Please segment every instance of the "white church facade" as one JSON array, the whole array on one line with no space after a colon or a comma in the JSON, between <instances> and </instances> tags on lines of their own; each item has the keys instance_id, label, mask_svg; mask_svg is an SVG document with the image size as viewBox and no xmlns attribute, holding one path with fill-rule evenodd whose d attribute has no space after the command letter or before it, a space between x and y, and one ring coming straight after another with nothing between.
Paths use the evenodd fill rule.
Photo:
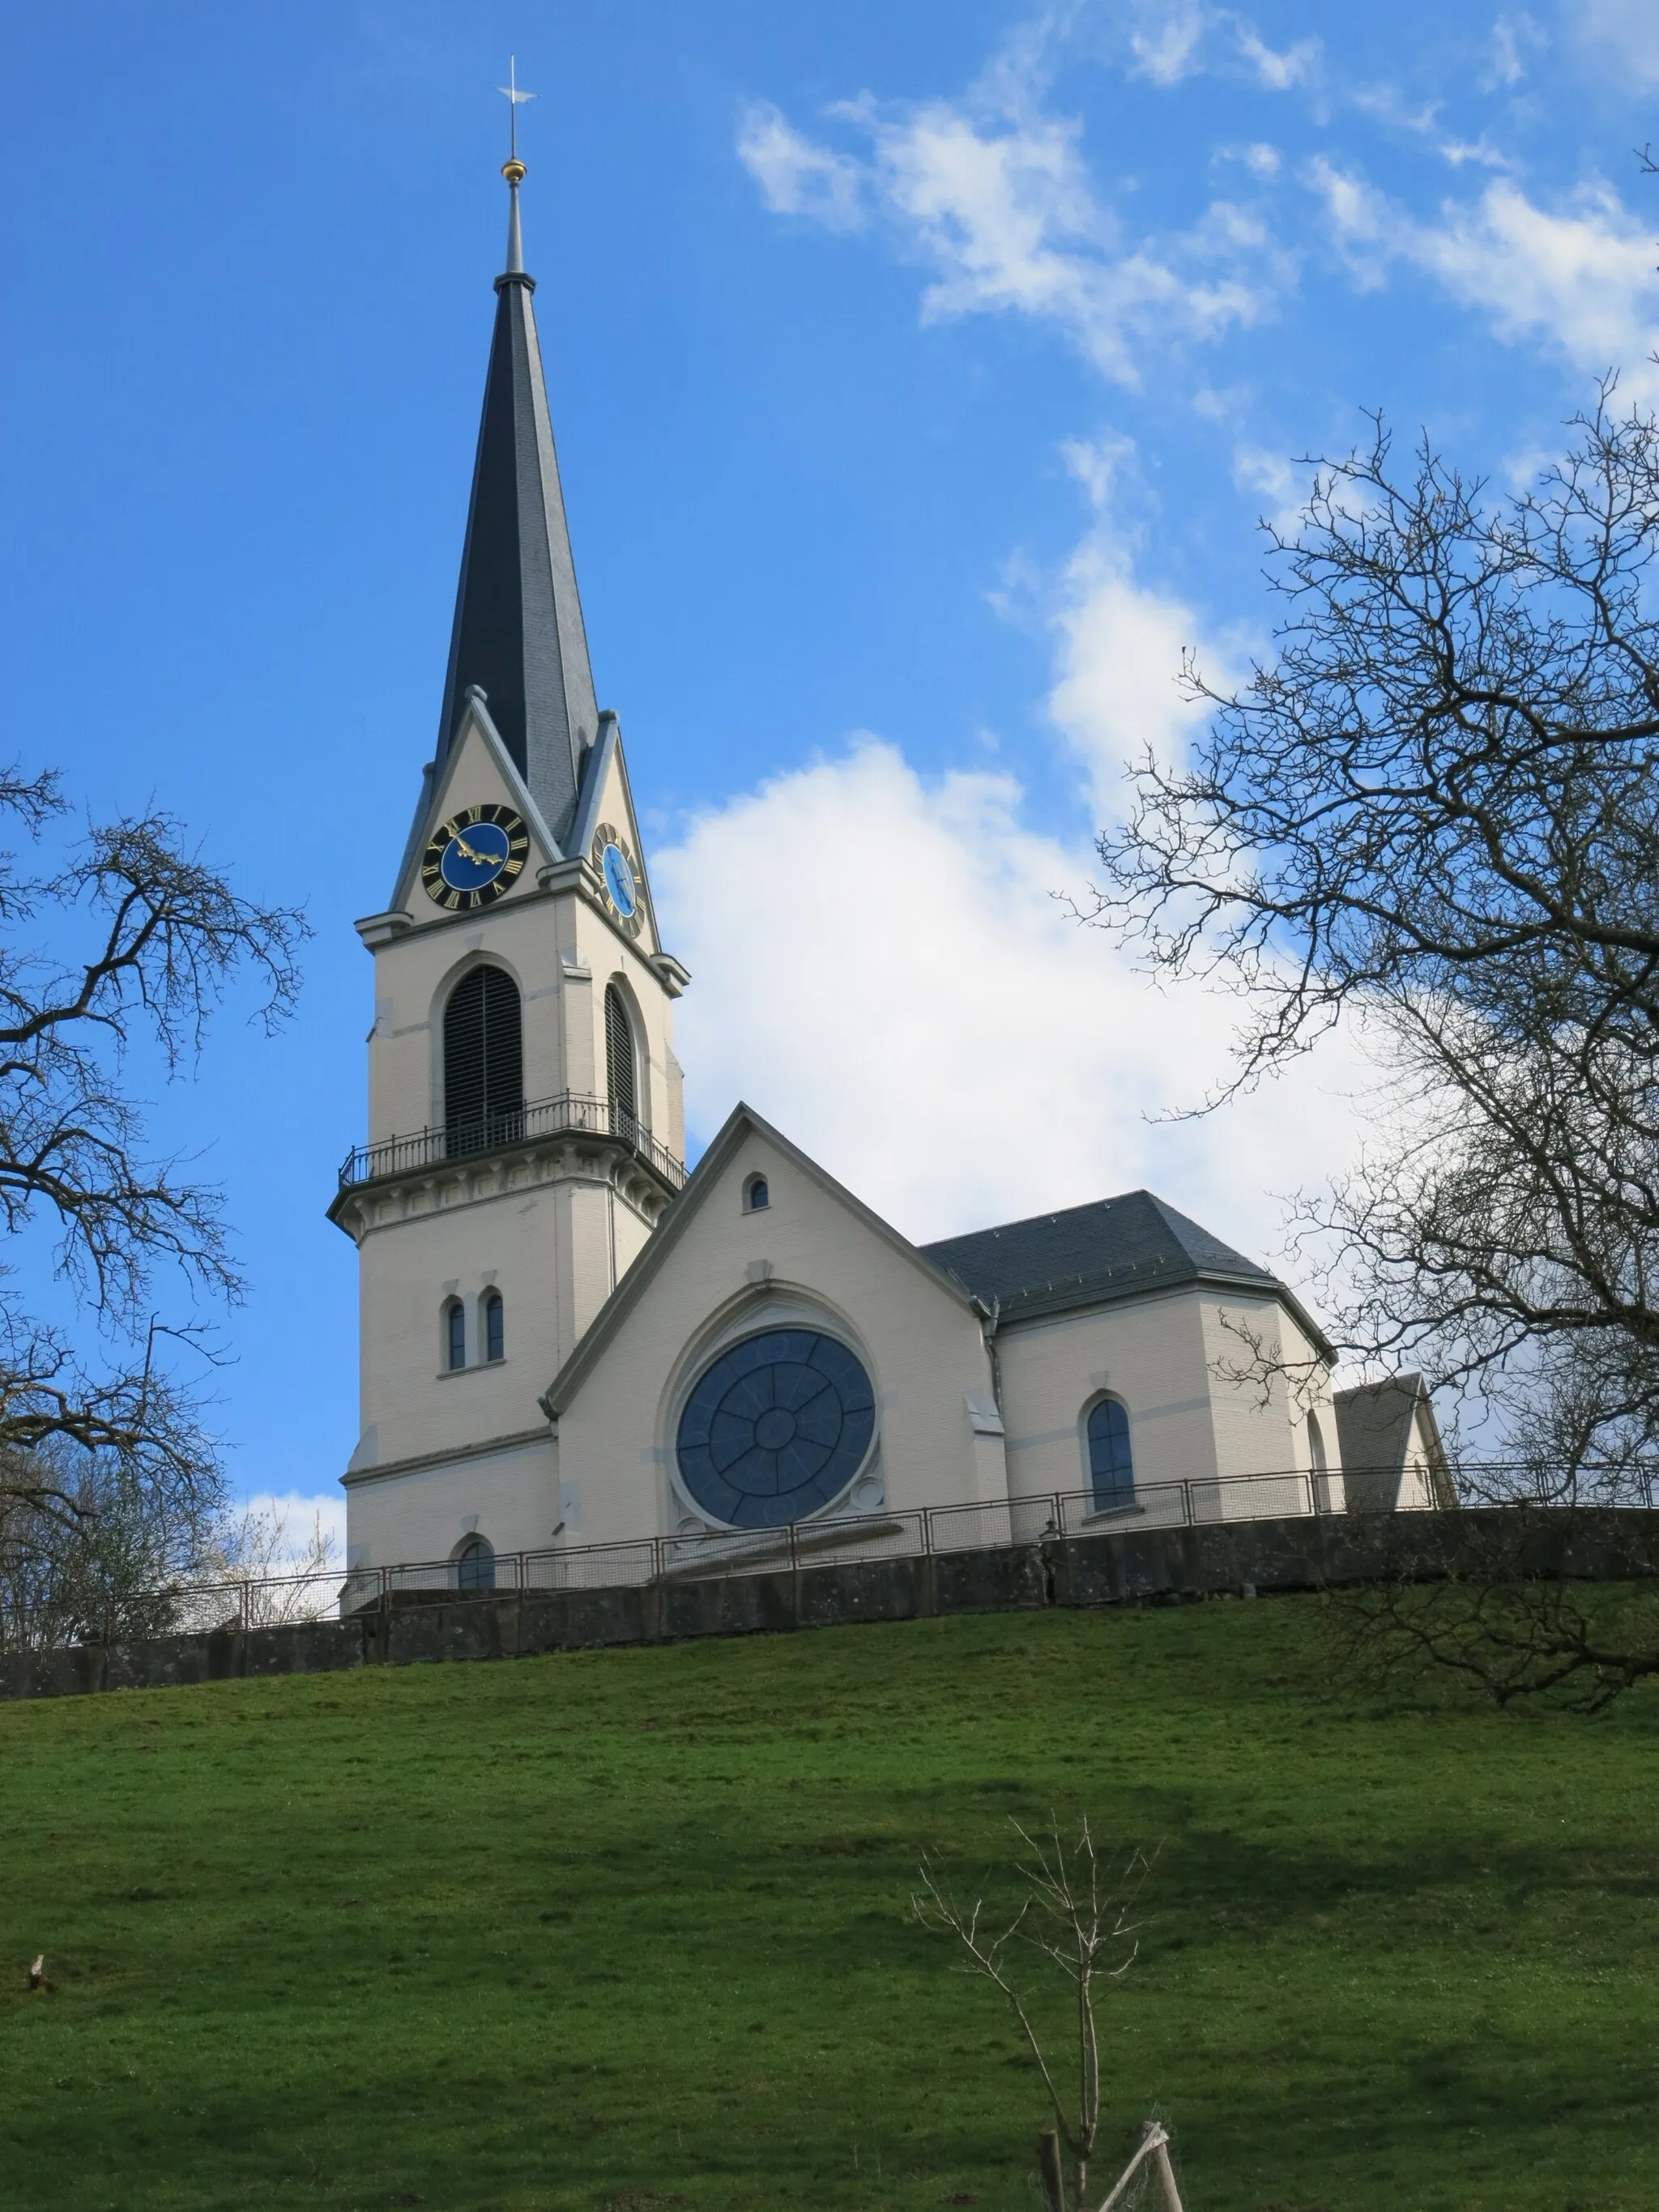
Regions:
<instances>
[{"instance_id":1,"label":"white church facade","mask_svg":"<svg viewBox=\"0 0 1659 2212\"><path fill-rule=\"evenodd\" d=\"M1254 1512L1243 1478L1286 1478L1320 1510L1343 1509L1342 1437L1328 1343L1290 1288L1145 1190L917 1247L748 1107L738 1104L689 1177L672 1006L691 979L662 942L616 715L597 708L519 230L520 164L507 166L511 208L438 742L387 907L356 925L374 965L368 1143L350 1157L329 1212L359 1254L362 1432L344 1478L351 1568L451 1561L460 1581L488 1585L495 1555L653 1538L763 1540L767 1531L881 1524L917 1510L1070 1498L1081 1526L1129 1524L1173 1485L1188 1516ZM1269 1382L1246 1373L1248 1346L1265 1353Z\"/></svg>"}]
</instances>

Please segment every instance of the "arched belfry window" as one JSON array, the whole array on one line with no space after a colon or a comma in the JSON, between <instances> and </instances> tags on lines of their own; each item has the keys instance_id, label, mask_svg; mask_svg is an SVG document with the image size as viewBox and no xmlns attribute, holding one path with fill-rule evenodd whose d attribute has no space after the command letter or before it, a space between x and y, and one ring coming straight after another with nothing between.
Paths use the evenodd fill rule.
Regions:
<instances>
[{"instance_id":1,"label":"arched belfry window","mask_svg":"<svg viewBox=\"0 0 1659 2212\"><path fill-rule=\"evenodd\" d=\"M452 1299L444 1309L444 1354L447 1365L452 1371L464 1368L466 1363L466 1338L465 1309L459 1299Z\"/></svg>"},{"instance_id":2,"label":"arched belfry window","mask_svg":"<svg viewBox=\"0 0 1659 2212\"><path fill-rule=\"evenodd\" d=\"M1133 1502L1134 1483L1128 1419L1126 1407L1116 1399L1101 1399L1089 1410L1086 1430L1090 1476L1094 1508L1102 1510L1127 1506Z\"/></svg>"},{"instance_id":3,"label":"arched belfry window","mask_svg":"<svg viewBox=\"0 0 1659 2212\"><path fill-rule=\"evenodd\" d=\"M635 1046L632 1027L620 992L614 984L607 986L605 995L605 1041L608 1097L617 1133L631 1137L636 1130L638 1106Z\"/></svg>"},{"instance_id":4,"label":"arched belfry window","mask_svg":"<svg viewBox=\"0 0 1659 2212\"><path fill-rule=\"evenodd\" d=\"M443 1024L445 1112L448 1152L479 1151L516 1140L523 1133L523 1054L520 992L510 976L499 968L485 965L471 969L450 993Z\"/></svg>"},{"instance_id":5,"label":"arched belfry window","mask_svg":"<svg viewBox=\"0 0 1659 2212\"><path fill-rule=\"evenodd\" d=\"M504 1302L500 1291L492 1290L486 1294L483 1302L484 1355L487 1361L501 1361L505 1356L504 1328Z\"/></svg>"}]
</instances>

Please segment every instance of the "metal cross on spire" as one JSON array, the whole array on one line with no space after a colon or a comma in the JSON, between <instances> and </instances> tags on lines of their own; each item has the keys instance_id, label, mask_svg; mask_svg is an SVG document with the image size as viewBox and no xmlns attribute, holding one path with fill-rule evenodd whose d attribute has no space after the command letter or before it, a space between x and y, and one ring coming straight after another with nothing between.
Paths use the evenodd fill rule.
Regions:
<instances>
[{"instance_id":1,"label":"metal cross on spire","mask_svg":"<svg viewBox=\"0 0 1659 2212\"><path fill-rule=\"evenodd\" d=\"M510 161L516 166L518 160L516 147L516 114L518 106L534 99L538 94L518 88L516 84L516 57L509 56L509 86L497 88L509 101L510 125Z\"/></svg>"}]
</instances>

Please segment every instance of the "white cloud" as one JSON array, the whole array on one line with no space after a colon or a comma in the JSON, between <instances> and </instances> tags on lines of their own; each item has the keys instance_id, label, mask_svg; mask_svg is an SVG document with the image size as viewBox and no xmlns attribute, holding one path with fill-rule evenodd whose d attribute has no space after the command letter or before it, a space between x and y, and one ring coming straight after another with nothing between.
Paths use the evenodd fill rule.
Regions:
<instances>
[{"instance_id":1,"label":"white cloud","mask_svg":"<svg viewBox=\"0 0 1659 2212\"><path fill-rule=\"evenodd\" d=\"M1239 489L1253 494L1267 502L1262 518L1283 536L1293 536L1298 528L1309 491L1309 471L1300 469L1285 456L1258 447L1243 444L1235 450L1231 470L1233 482Z\"/></svg>"},{"instance_id":2,"label":"white cloud","mask_svg":"<svg viewBox=\"0 0 1659 2212\"><path fill-rule=\"evenodd\" d=\"M1555 344L1579 367L1595 371L1610 365L1636 369L1653 346L1656 304L1653 246L1649 225L1632 216L1609 187L1586 188L1560 213L1542 210L1510 182L1497 180L1474 207L1448 207L1441 225L1413 229L1406 246L1413 258L1436 276L1461 301L1486 310L1502 338L1542 338Z\"/></svg>"},{"instance_id":3,"label":"white cloud","mask_svg":"<svg viewBox=\"0 0 1659 2212\"><path fill-rule=\"evenodd\" d=\"M1455 168L1469 164L1497 169L1507 169L1514 166L1510 158L1492 144L1484 133L1479 139L1472 142L1450 141L1441 143L1437 149L1448 164Z\"/></svg>"},{"instance_id":4,"label":"white cloud","mask_svg":"<svg viewBox=\"0 0 1659 2212\"><path fill-rule=\"evenodd\" d=\"M1341 172L1321 157L1304 172L1309 185L1324 202L1329 234L1361 285L1379 285L1389 260L1404 259L1435 277L1462 305L1484 311L1501 339L1542 341L1583 370L1622 369L1634 389L1647 390L1654 383L1649 362L1659 302L1650 231L1606 185L1584 187L1559 210L1541 209L1507 179L1492 181L1475 202L1444 204L1438 222L1419 223L1363 179Z\"/></svg>"},{"instance_id":5,"label":"white cloud","mask_svg":"<svg viewBox=\"0 0 1659 2212\"><path fill-rule=\"evenodd\" d=\"M1139 382L1142 352L1185 338L1207 340L1263 316L1291 273L1257 214L1218 200L1188 232L1130 243L1097 191L1081 152L1079 123L1043 114L1035 102L1031 76L1004 55L966 101L933 100L889 110L867 96L832 111L864 137L870 153L859 161L807 141L772 109L748 111L738 149L771 206L847 229L866 205L879 207L902 246L934 271L922 300L924 319L1011 311L1054 323L1109 377L1127 386Z\"/></svg>"},{"instance_id":6,"label":"white cloud","mask_svg":"<svg viewBox=\"0 0 1659 2212\"><path fill-rule=\"evenodd\" d=\"M1174 86L1198 67L1196 55L1206 26L1203 12L1194 6L1182 5L1174 8L1152 32L1132 32L1130 44L1134 60L1130 74L1144 77L1164 88Z\"/></svg>"},{"instance_id":7,"label":"white cloud","mask_svg":"<svg viewBox=\"0 0 1659 2212\"><path fill-rule=\"evenodd\" d=\"M1066 448L1067 465L1088 493L1099 520L1067 562L1049 617L1056 644L1055 680L1048 698L1049 716L1086 771L1097 821L1114 820L1124 809L1124 770L1138 763L1149 746L1166 763L1180 760L1205 711L1183 696L1179 682L1184 650L1199 647L1199 623L1181 600L1146 586L1133 573L1132 538L1113 514L1115 495L1133 459L1133 447L1127 439L1112 438ZM1212 647L1206 656L1212 678L1222 656Z\"/></svg>"},{"instance_id":8,"label":"white cloud","mask_svg":"<svg viewBox=\"0 0 1659 2212\"><path fill-rule=\"evenodd\" d=\"M1079 927L1054 894L1083 891L1093 858L1086 845L1021 826L1019 787L1006 775L965 770L925 781L893 747L869 738L703 814L653 871L676 941L697 979L676 1015L694 1126L705 1139L742 1095L902 1231L921 1240L1147 1184L1254 1255L1275 1249L1280 1210L1273 1198L1346 1159L1351 1121L1334 1054L1322 1054L1267 1093L1195 1122L1152 1127L1149 1113L1194 1103L1221 1071L1236 1003L1195 989L1162 996L1098 933ZM1102 703L1114 680L1105 656L1081 653L1067 672L1079 716L1127 720L1127 703Z\"/></svg>"},{"instance_id":9,"label":"white cloud","mask_svg":"<svg viewBox=\"0 0 1659 2212\"><path fill-rule=\"evenodd\" d=\"M1492 27L1490 64L1479 81L1481 90L1514 88L1526 74L1525 53L1540 50L1547 42L1540 26L1525 12L1515 16L1498 18ZM1582 6L1583 0L1576 0L1576 4Z\"/></svg>"},{"instance_id":10,"label":"white cloud","mask_svg":"<svg viewBox=\"0 0 1659 2212\"><path fill-rule=\"evenodd\" d=\"M1253 68L1261 84L1271 90L1288 90L1306 79L1318 65L1322 50L1318 40L1299 41L1281 52L1268 47L1249 25L1238 24L1235 33L1239 52Z\"/></svg>"},{"instance_id":11,"label":"white cloud","mask_svg":"<svg viewBox=\"0 0 1659 2212\"><path fill-rule=\"evenodd\" d=\"M776 107L769 103L752 103L744 109L740 119L737 152L760 186L766 205L775 213L805 216L834 230L857 228L863 219L859 164L809 141L793 130Z\"/></svg>"},{"instance_id":12,"label":"white cloud","mask_svg":"<svg viewBox=\"0 0 1659 2212\"><path fill-rule=\"evenodd\" d=\"M1563 10L1568 22L1596 53L1598 59L1615 64L1627 89L1641 88L1659 83L1659 17L1650 0L1574 0Z\"/></svg>"}]
</instances>

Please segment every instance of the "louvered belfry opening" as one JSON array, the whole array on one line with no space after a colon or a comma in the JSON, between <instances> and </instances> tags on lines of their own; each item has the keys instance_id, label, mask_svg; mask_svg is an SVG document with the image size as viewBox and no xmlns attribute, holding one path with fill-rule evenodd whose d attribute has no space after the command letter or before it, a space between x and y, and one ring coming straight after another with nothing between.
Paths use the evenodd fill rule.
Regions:
<instances>
[{"instance_id":1,"label":"louvered belfry opening","mask_svg":"<svg viewBox=\"0 0 1659 2212\"><path fill-rule=\"evenodd\" d=\"M524 1132L522 1022L520 994L511 977L495 966L481 966L466 975L450 994L444 1017L444 1065L447 1148L450 1154L485 1150L519 1139Z\"/></svg>"},{"instance_id":2,"label":"louvered belfry opening","mask_svg":"<svg viewBox=\"0 0 1659 2212\"><path fill-rule=\"evenodd\" d=\"M631 1139L637 1132L637 1092L633 1030L621 994L614 985L609 985L605 994L605 1033L608 1091L614 1133Z\"/></svg>"}]
</instances>

